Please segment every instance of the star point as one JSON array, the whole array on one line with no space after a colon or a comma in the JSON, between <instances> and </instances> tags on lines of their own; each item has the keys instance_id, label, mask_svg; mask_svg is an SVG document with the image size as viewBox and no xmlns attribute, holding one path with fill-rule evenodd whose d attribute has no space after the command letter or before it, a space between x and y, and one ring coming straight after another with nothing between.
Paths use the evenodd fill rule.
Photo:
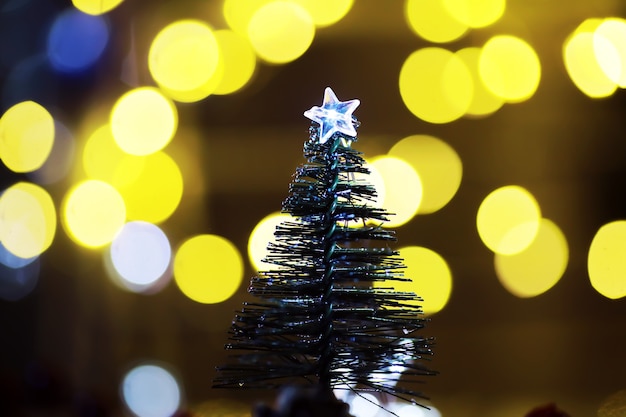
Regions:
<instances>
[{"instance_id":1,"label":"star point","mask_svg":"<svg viewBox=\"0 0 626 417\"><path fill-rule=\"evenodd\" d=\"M320 124L320 129L319 142L322 144L329 140L335 132L339 132L349 136L356 136L356 130L352 120L352 114L356 108L360 105L360 100L356 99L350 100L343 102L338 100L335 94L331 88L327 87L324 93L324 98L322 106L314 106L303 113L306 117ZM351 142L341 138L344 144Z\"/></svg>"}]
</instances>

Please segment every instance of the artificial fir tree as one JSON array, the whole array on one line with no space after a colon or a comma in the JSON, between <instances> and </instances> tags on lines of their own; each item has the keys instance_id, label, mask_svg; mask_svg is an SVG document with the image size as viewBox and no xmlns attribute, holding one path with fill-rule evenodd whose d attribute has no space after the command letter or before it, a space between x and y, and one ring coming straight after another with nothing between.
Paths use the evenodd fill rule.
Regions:
<instances>
[{"instance_id":1,"label":"artificial fir tree","mask_svg":"<svg viewBox=\"0 0 626 417\"><path fill-rule=\"evenodd\" d=\"M402 273L404 266L398 253L387 245L396 239L393 231L381 227L390 213L375 206L376 190L366 179L369 172L360 153L350 146L356 139L357 120L351 115L359 104L359 100L339 101L331 89L327 87L322 107L314 106L303 114L313 121L309 139L303 147L307 162L297 168L282 209L294 218L279 225L275 231L275 242L269 244L266 261L275 267L252 278L248 292L256 299L246 302L233 321L230 340L226 348L235 352L233 363L218 367L217 387L269 388L298 383L313 384L327 391L344 388L357 392L370 391L380 392L411 400L423 395L411 388L403 388L396 384L402 370L403 382L421 382L420 377L434 374L423 363L431 353L431 340L419 334L425 323L415 294L395 291L393 281L409 280Z\"/></svg>"}]
</instances>

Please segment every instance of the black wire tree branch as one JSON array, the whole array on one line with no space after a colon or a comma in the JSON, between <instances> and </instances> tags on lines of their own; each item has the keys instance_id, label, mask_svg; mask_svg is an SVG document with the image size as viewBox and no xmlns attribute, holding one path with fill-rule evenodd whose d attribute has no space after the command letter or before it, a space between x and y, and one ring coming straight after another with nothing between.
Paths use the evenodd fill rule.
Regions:
<instances>
[{"instance_id":1,"label":"black wire tree branch","mask_svg":"<svg viewBox=\"0 0 626 417\"><path fill-rule=\"evenodd\" d=\"M421 392L397 384L400 377L406 382L422 382L421 377L436 374L423 364L431 355L432 339L419 334L425 323L420 306L414 302L421 300L413 293L395 291L388 282L410 280L403 275L404 264L398 253L387 245L396 239L393 231L381 228L390 213L373 205L377 191L365 178L368 171L361 153L351 148L359 122L351 115L359 104L358 100L340 102L331 89L327 87L322 107L314 106L304 114L314 121L309 130L310 136L304 147L306 163L297 168L286 199L283 203L283 211L292 215L294 219L281 223L275 230L275 242L269 244L265 261L275 267L253 277L248 291L256 300L245 303L234 319L226 349L234 351L232 363L219 367L214 387L277 388L287 385L312 384L327 390L349 389L355 392L382 392L414 402L414 397L425 398Z\"/></svg>"}]
</instances>

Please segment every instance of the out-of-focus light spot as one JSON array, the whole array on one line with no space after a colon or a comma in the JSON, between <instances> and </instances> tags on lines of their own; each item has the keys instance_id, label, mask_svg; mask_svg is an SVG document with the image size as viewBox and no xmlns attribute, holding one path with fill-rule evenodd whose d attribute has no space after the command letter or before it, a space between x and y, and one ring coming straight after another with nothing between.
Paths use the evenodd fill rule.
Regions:
<instances>
[{"instance_id":1,"label":"out-of-focus light spot","mask_svg":"<svg viewBox=\"0 0 626 417\"><path fill-rule=\"evenodd\" d=\"M103 246L111 242L125 223L126 215L126 210L123 199L116 189L107 183L97 180L87 180L76 185L69 190L64 199L62 213L63 224L67 234L75 242L86 247L95 248Z\"/></svg>"},{"instance_id":2,"label":"out-of-focus light spot","mask_svg":"<svg viewBox=\"0 0 626 417\"><path fill-rule=\"evenodd\" d=\"M247 31L250 20L256 11L261 7L276 0L224 0L222 9L224 17L227 23L232 30L241 35L247 37Z\"/></svg>"},{"instance_id":3,"label":"out-of-focus light spot","mask_svg":"<svg viewBox=\"0 0 626 417\"><path fill-rule=\"evenodd\" d=\"M541 67L539 59L533 48L525 41L517 37L509 35L498 35L489 39L483 47L479 59L479 74L484 84L491 92L500 97L506 102L515 103L524 101L532 97L537 89L541 78Z\"/></svg>"},{"instance_id":4,"label":"out-of-focus light spot","mask_svg":"<svg viewBox=\"0 0 626 417\"><path fill-rule=\"evenodd\" d=\"M304 7L309 13L313 20L314 24L318 27L325 27L334 24L343 18L350 10L353 4L353 0L291 0Z\"/></svg>"},{"instance_id":5,"label":"out-of-focus light spot","mask_svg":"<svg viewBox=\"0 0 626 417\"><path fill-rule=\"evenodd\" d=\"M464 61L473 79L474 90L471 101L466 113L467 116L474 116L481 117L486 116L495 112L504 104L504 100L500 97L492 93L486 86L479 73L479 60L481 52L481 48L475 47L468 47L457 51L456 55Z\"/></svg>"},{"instance_id":6,"label":"out-of-focus light spot","mask_svg":"<svg viewBox=\"0 0 626 417\"><path fill-rule=\"evenodd\" d=\"M181 291L189 298L200 303L211 304L223 302L232 296L240 286L243 275L243 260L238 250L230 241L223 237L215 235L199 235L189 239L182 244L175 255L174 264L174 278Z\"/></svg>"},{"instance_id":7,"label":"out-of-focus light spot","mask_svg":"<svg viewBox=\"0 0 626 417\"><path fill-rule=\"evenodd\" d=\"M462 162L455 150L449 145L440 139L426 135L412 135L397 142L387 154L404 160L409 163L418 174L422 184L423 194L418 213L432 213L444 207L455 195L460 185L462 176Z\"/></svg>"},{"instance_id":8,"label":"out-of-focus light spot","mask_svg":"<svg viewBox=\"0 0 626 417\"><path fill-rule=\"evenodd\" d=\"M42 166L48 157L53 147L55 132L54 120L47 110L39 104L32 101L24 101L13 106L4 113L0 119L0 157L6 166L11 170L18 173L30 172L36 170Z\"/></svg>"},{"instance_id":9,"label":"out-of-focus light spot","mask_svg":"<svg viewBox=\"0 0 626 417\"><path fill-rule=\"evenodd\" d=\"M113 138L110 125L106 124L96 129L88 138L84 146L82 162L85 172L90 179L95 179L107 182L117 188L129 185L136 181L143 170L145 163L145 158L129 154L121 150Z\"/></svg>"},{"instance_id":10,"label":"out-of-focus light spot","mask_svg":"<svg viewBox=\"0 0 626 417\"><path fill-rule=\"evenodd\" d=\"M477 212L477 227L479 235L484 244L495 253L510 255L518 253L524 250L530 245L537 235L541 218L540 206L530 192L519 186L506 186L497 189L490 193L482 202Z\"/></svg>"},{"instance_id":11,"label":"out-of-focus light spot","mask_svg":"<svg viewBox=\"0 0 626 417\"><path fill-rule=\"evenodd\" d=\"M472 28L482 28L491 25L501 18L504 13L506 6L506 0L442 0L446 9L455 19Z\"/></svg>"},{"instance_id":12,"label":"out-of-focus light spot","mask_svg":"<svg viewBox=\"0 0 626 417\"><path fill-rule=\"evenodd\" d=\"M425 121L433 123L448 123L461 117L466 113L472 101L474 88L471 74L465 63L453 53L445 49L434 47L428 47L413 52L404 62L400 72L399 83L400 93L407 108L416 116Z\"/></svg>"},{"instance_id":13,"label":"out-of-focus light spot","mask_svg":"<svg viewBox=\"0 0 626 417\"><path fill-rule=\"evenodd\" d=\"M175 414L181 405L182 391L179 383L172 373L165 369L161 366L149 364L144 364L136 367L130 370L124 377L121 386L120 393L125 404L132 413L138 417L170 417Z\"/></svg>"},{"instance_id":14,"label":"out-of-focus light spot","mask_svg":"<svg viewBox=\"0 0 626 417\"><path fill-rule=\"evenodd\" d=\"M31 263L36 260L39 256L35 256L30 258L23 258L16 255L12 253L0 242L0 263L10 268L16 269L21 268Z\"/></svg>"},{"instance_id":15,"label":"out-of-focus light spot","mask_svg":"<svg viewBox=\"0 0 626 417\"><path fill-rule=\"evenodd\" d=\"M126 283L128 288L142 292L151 286L166 273L171 259L171 249L169 241L164 232L157 226L147 222L135 221L124 225L121 231L117 234L110 247L110 257L115 270Z\"/></svg>"},{"instance_id":16,"label":"out-of-focus light spot","mask_svg":"<svg viewBox=\"0 0 626 417\"><path fill-rule=\"evenodd\" d=\"M112 109L110 122L113 138L122 150L133 155L147 155L163 149L171 140L175 134L178 122L176 106L157 89L152 87L140 87L132 90L121 96Z\"/></svg>"},{"instance_id":17,"label":"out-of-focus light spot","mask_svg":"<svg viewBox=\"0 0 626 417\"><path fill-rule=\"evenodd\" d=\"M92 15L98 15L103 14L110 11L119 5L124 0L72 0L73 5L78 9L83 12Z\"/></svg>"},{"instance_id":18,"label":"out-of-focus light spot","mask_svg":"<svg viewBox=\"0 0 626 417\"><path fill-rule=\"evenodd\" d=\"M409 404L402 402L396 402L387 405L388 409L393 412L400 417L426 417L426 409L417 405L413 404Z\"/></svg>"},{"instance_id":19,"label":"out-of-focus light spot","mask_svg":"<svg viewBox=\"0 0 626 417\"><path fill-rule=\"evenodd\" d=\"M566 269L569 256L567 241L560 229L552 222L544 217L541 221L537 235L530 245L521 252L511 255L495 254L495 267L498 278L504 287L513 294L522 298L538 296L551 288L559 281Z\"/></svg>"},{"instance_id":20,"label":"out-of-focus light spot","mask_svg":"<svg viewBox=\"0 0 626 417\"><path fill-rule=\"evenodd\" d=\"M420 178L415 170L409 163L401 159L391 156L382 156L371 159L370 164L382 176L384 183L384 198L381 205L389 212L394 214L389 217L389 221L382 225L386 227L396 227L404 224L411 220L417 213L422 199L422 184Z\"/></svg>"},{"instance_id":21,"label":"out-of-focus light spot","mask_svg":"<svg viewBox=\"0 0 626 417\"><path fill-rule=\"evenodd\" d=\"M172 215L180 203L183 193L183 179L180 169L175 161L167 154L161 151L143 157L143 166L134 181L122 185L116 186L123 198L126 206L128 220L141 220L152 223L161 223Z\"/></svg>"},{"instance_id":22,"label":"out-of-focus light spot","mask_svg":"<svg viewBox=\"0 0 626 417\"><path fill-rule=\"evenodd\" d=\"M411 246L399 248L401 257L403 258L406 268L404 275L412 280L411 282L401 282L389 281L378 284L378 286L387 286L392 285L396 291L413 292L424 301L415 301L414 304L421 305L425 314L433 314L442 310L448 302L452 289L452 277L451 272L445 260L437 253L425 247Z\"/></svg>"},{"instance_id":23,"label":"out-of-focus light spot","mask_svg":"<svg viewBox=\"0 0 626 417\"><path fill-rule=\"evenodd\" d=\"M348 402L349 406L349 411L351 415L362 417L374 417L379 413L380 409L379 402L378 398L371 394L367 393L363 393L363 394L352 396Z\"/></svg>"},{"instance_id":24,"label":"out-of-focus light spot","mask_svg":"<svg viewBox=\"0 0 626 417\"><path fill-rule=\"evenodd\" d=\"M605 51L610 51L612 46L609 40L602 36L599 37L595 35L595 29L603 22L599 19L587 19L565 40L563 48L563 57L566 69L572 81L578 89L586 95L592 98L600 98L607 97L613 94L617 88L616 83L609 78L598 62L596 54L596 47L602 44L606 45Z\"/></svg>"},{"instance_id":25,"label":"out-of-focus light spot","mask_svg":"<svg viewBox=\"0 0 626 417\"><path fill-rule=\"evenodd\" d=\"M274 233L277 226L284 221L292 220L292 217L288 214L278 212L274 212L265 217L260 221L259 221L250 234L248 242L248 252L249 260L253 267L257 270L267 269L268 264L263 263L263 259L268 255L267 247L269 243L275 241Z\"/></svg>"},{"instance_id":26,"label":"out-of-focus light spot","mask_svg":"<svg viewBox=\"0 0 626 417\"><path fill-rule=\"evenodd\" d=\"M0 240L7 250L17 256L24 258L31 258L39 255L49 248L53 240L56 230L56 211L51 197L44 189L31 183L20 182L5 190L0 199Z\"/></svg>"},{"instance_id":27,"label":"out-of-focus light spot","mask_svg":"<svg viewBox=\"0 0 626 417\"><path fill-rule=\"evenodd\" d=\"M172 99L182 102L194 102L204 99L213 92L218 81L214 79L220 56L219 47L212 29L207 23L196 20L179 20L162 29L153 40L149 50L148 62L149 70L153 78L162 90Z\"/></svg>"},{"instance_id":28,"label":"out-of-focus light spot","mask_svg":"<svg viewBox=\"0 0 626 417\"><path fill-rule=\"evenodd\" d=\"M622 88L626 88L626 20L619 18L608 18L601 22L594 32L594 48L597 61L599 65L610 80Z\"/></svg>"},{"instance_id":29,"label":"out-of-focus light spot","mask_svg":"<svg viewBox=\"0 0 626 417\"><path fill-rule=\"evenodd\" d=\"M307 10L298 4L285 1L276 1L263 6L256 11L250 20L247 34L255 51L260 58L267 62L275 64L283 64L294 60L303 55L310 46L315 36L315 26L311 17Z\"/></svg>"},{"instance_id":30,"label":"out-of-focus light spot","mask_svg":"<svg viewBox=\"0 0 626 417\"><path fill-rule=\"evenodd\" d=\"M36 286L39 278L40 270L40 261L37 257L34 261L22 267L14 268L0 264L0 299L7 301L17 301L23 298L32 292Z\"/></svg>"},{"instance_id":31,"label":"out-of-focus light spot","mask_svg":"<svg viewBox=\"0 0 626 417\"><path fill-rule=\"evenodd\" d=\"M405 4L405 16L410 28L419 36L431 42L440 43L450 42L460 38L468 31L468 25L463 23L452 16L444 4L444 0L407 0Z\"/></svg>"},{"instance_id":32,"label":"out-of-focus light spot","mask_svg":"<svg viewBox=\"0 0 626 417\"><path fill-rule=\"evenodd\" d=\"M591 284L595 290L604 296L611 299L617 299L626 296L626 262L624 262L624 253L626 253L626 221L620 220L605 224L597 231L590 245L588 256L588 272Z\"/></svg>"},{"instance_id":33,"label":"out-of-focus light spot","mask_svg":"<svg viewBox=\"0 0 626 417\"><path fill-rule=\"evenodd\" d=\"M215 88L214 94L219 95L229 94L237 91L244 87L251 79L254 73L256 66L256 56L252 48L247 39L233 31L224 29L215 31L215 35L220 49L221 55L222 75L219 82Z\"/></svg>"},{"instance_id":34,"label":"out-of-focus light spot","mask_svg":"<svg viewBox=\"0 0 626 417\"><path fill-rule=\"evenodd\" d=\"M71 133L62 123L55 121L55 134L54 143L51 151L48 157L42 166L36 170L27 174L28 177L40 184L51 184L59 182L66 177L73 165L75 152L75 141Z\"/></svg>"},{"instance_id":35,"label":"out-of-focus light spot","mask_svg":"<svg viewBox=\"0 0 626 417\"><path fill-rule=\"evenodd\" d=\"M93 16L74 9L68 9L57 16L52 25L48 36L47 49L48 60L57 71L72 73L81 71L93 65L100 57L104 51L109 39L109 30L107 21L101 16Z\"/></svg>"}]
</instances>

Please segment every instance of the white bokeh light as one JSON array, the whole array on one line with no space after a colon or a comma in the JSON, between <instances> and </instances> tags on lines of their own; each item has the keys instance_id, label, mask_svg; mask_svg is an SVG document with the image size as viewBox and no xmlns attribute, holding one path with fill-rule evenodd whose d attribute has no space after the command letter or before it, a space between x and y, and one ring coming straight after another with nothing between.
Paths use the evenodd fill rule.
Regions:
<instances>
[{"instance_id":1,"label":"white bokeh light","mask_svg":"<svg viewBox=\"0 0 626 417\"><path fill-rule=\"evenodd\" d=\"M181 402L181 389L178 382L174 376L161 366L144 364L131 369L125 376L122 383L121 390L122 399L130 411L137 417L170 417L179 409Z\"/></svg>"}]
</instances>

